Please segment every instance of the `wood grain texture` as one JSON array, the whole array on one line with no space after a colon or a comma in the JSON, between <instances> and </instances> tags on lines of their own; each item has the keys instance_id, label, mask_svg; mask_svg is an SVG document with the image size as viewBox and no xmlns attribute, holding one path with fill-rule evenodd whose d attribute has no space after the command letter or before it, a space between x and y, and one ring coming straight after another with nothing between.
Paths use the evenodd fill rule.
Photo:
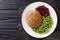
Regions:
<instances>
[{"instance_id":1,"label":"wood grain texture","mask_svg":"<svg viewBox=\"0 0 60 40\"><path fill-rule=\"evenodd\" d=\"M0 0L0 40L59 40L60 38L60 0ZM35 1L42 1L47 3L51 5L56 11L58 18L58 22L59 20L56 30L53 32L55 33L53 33L49 36L45 38L41 39L34 38L30 36L26 33L22 27L21 22L21 15L25 7L29 4L33 2L37 2Z\"/></svg>"},{"instance_id":2,"label":"wood grain texture","mask_svg":"<svg viewBox=\"0 0 60 40\"><path fill-rule=\"evenodd\" d=\"M20 0L0 0L0 9L17 9L25 5L26 5L28 4L24 1Z\"/></svg>"},{"instance_id":3,"label":"wood grain texture","mask_svg":"<svg viewBox=\"0 0 60 40\"><path fill-rule=\"evenodd\" d=\"M19 13L17 12L19 11L13 10L0 10L0 28L17 28L17 25L21 22L20 18L21 20L21 17Z\"/></svg>"},{"instance_id":4,"label":"wood grain texture","mask_svg":"<svg viewBox=\"0 0 60 40\"><path fill-rule=\"evenodd\" d=\"M2 40L6 39L4 40L59 40L60 38L60 32L58 31L55 32L51 35L45 38L41 39L34 38L30 36L26 33L25 34L24 30L20 29L22 30L16 31L17 30L13 31L0 31L0 39Z\"/></svg>"}]
</instances>

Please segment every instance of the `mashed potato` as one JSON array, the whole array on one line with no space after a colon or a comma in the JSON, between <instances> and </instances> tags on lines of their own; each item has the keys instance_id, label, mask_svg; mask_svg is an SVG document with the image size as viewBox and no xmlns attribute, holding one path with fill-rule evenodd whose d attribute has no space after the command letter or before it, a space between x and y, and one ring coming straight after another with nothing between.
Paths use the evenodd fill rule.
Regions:
<instances>
[{"instance_id":1,"label":"mashed potato","mask_svg":"<svg viewBox=\"0 0 60 40\"><path fill-rule=\"evenodd\" d=\"M33 11L29 11L27 14L26 18L27 24L31 27L37 27L42 24L42 19L40 13L36 10L31 10Z\"/></svg>"}]
</instances>

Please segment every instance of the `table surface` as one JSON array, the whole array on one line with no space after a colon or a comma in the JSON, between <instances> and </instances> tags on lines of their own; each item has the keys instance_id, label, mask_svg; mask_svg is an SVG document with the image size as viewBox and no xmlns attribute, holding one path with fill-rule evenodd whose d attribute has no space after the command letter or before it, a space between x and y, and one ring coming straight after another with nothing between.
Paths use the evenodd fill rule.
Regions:
<instances>
[{"instance_id":1,"label":"table surface","mask_svg":"<svg viewBox=\"0 0 60 40\"><path fill-rule=\"evenodd\" d=\"M0 0L0 40L59 40L60 38L60 20L59 22L60 18L60 0ZM57 14L58 18L58 23L55 31L49 36L45 38L40 39L34 38L30 36L26 33L22 27L21 22L21 15L25 7L29 4L33 2L37 2L35 1L40 1L45 2L51 5L55 10Z\"/></svg>"}]
</instances>

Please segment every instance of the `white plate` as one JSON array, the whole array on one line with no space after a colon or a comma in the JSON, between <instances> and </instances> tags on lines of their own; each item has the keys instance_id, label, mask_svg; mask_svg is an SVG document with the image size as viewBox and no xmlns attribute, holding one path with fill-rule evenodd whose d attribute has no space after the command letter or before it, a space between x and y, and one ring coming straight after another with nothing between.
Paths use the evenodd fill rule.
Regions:
<instances>
[{"instance_id":1,"label":"white plate","mask_svg":"<svg viewBox=\"0 0 60 40\"><path fill-rule=\"evenodd\" d=\"M42 2L35 2L30 4L25 8L25 9L22 14L22 24L24 29L27 33L33 37L38 38L43 38L48 36L55 30L57 23L57 16L55 11L49 4ZM49 31L47 33L41 34L35 32L27 25L26 20L26 15L30 10L34 9L39 6L40 6L43 5L48 8L49 8L50 14L51 18L52 16L53 23L51 29L49 29Z\"/></svg>"}]
</instances>

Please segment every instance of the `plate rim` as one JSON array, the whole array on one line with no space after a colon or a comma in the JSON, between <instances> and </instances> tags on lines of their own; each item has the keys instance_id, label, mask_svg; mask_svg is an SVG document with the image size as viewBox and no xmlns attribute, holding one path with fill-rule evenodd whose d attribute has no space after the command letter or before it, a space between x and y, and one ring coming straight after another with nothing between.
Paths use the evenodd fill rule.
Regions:
<instances>
[{"instance_id":1,"label":"plate rim","mask_svg":"<svg viewBox=\"0 0 60 40\"><path fill-rule=\"evenodd\" d=\"M48 36L51 35L54 32L57 26L57 23L58 23L58 18L57 18L57 14L56 13L57 23L56 23L56 26L55 29L53 30L53 32L48 35ZM33 2L33 3L31 3L28 5L25 8L24 10L30 5L34 3L38 3L38 2ZM34 37L34 36L33 36L28 33L28 32L26 32L26 30L24 29L24 27L23 28L26 33L29 34L30 36ZM46 4L47 4L53 8L54 11L55 11L55 13L57 12L54 9L51 5L49 5L47 2ZM45 38L45 37L35 37L35 38ZM22 12L22 16L24 11ZM45 3L45 2L42 2L42 3ZM23 26L23 23L22 23L22 26ZM21 18L22 19L22 17ZM22 21L22 20L21 20ZM47 37L47 36L46 36Z\"/></svg>"}]
</instances>

